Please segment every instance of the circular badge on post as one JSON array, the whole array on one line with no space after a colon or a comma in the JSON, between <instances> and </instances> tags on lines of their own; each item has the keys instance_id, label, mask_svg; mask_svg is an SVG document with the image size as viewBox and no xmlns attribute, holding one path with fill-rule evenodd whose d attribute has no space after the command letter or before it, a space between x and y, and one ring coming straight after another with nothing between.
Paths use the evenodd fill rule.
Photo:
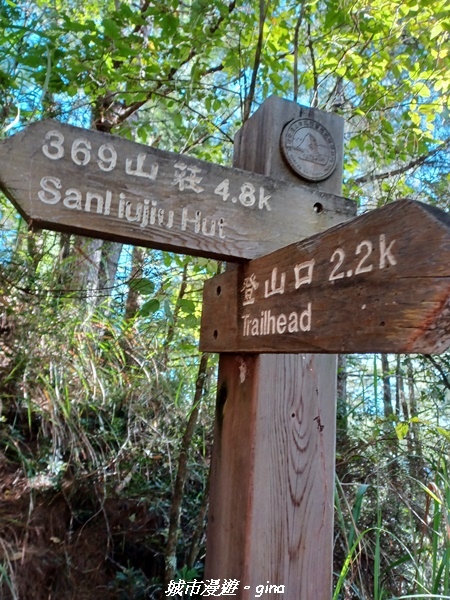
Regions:
<instances>
[{"instance_id":1,"label":"circular badge on post","mask_svg":"<svg viewBox=\"0 0 450 600\"><path fill-rule=\"evenodd\" d=\"M333 172L336 166L336 149L333 138L327 129L316 120L305 118L298 118L288 123L282 131L280 142L283 156L293 171L305 179L312 181L320 181L328 178Z\"/></svg>"}]
</instances>

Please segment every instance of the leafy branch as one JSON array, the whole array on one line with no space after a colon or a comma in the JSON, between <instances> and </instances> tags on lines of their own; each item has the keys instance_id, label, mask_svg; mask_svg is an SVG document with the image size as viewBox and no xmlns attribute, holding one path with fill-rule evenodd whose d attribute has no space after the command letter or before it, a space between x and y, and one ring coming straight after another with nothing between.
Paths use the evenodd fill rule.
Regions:
<instances>
[{"instance_id":1,"label":"leafy branch","mask_svg":"<svg viewBox=\"0 0 450 600\"><path fill-rule=\"evenodd\" d=\"M121 124L126 121L141 108L148 103L156 92L160 91L162 87L168 83L173 81L178 72L198 55L200 50L203 50L203 47L195 47L193 45L186 58L181 61L178 65L171 68L167 75L166 80L161 80L156 84L155 88L147 92L146 96L141 100L134 102L127 106L124 106L122 111L117 117L114 123L109 124L107 131L111 131L112 128ZM217 19L209 28L209 33L212 37L216 33L227 16L228 16L236 9L236 1L232 0L228 6L227 11L221 14ZM220 65L218 67L210 68L203 74L210 74L222 70L224 66ZM149 3L144 1L142 15L148 7ZM104 126L101 130L105 131Z\"/></svg>"},{"instance_id":2,"label":"leafy branch","mask_svg":"<svg viewBox=\"0 0 450 600\"><path fill-rule=\"evenodd\" d=\"M269 3L269 1L265 4L264 0L260 0L259 5L259 26L257 43L256 45L254 62L251 80L248 93L244 101L243 115L242 119L245 124L250 115L252 105L254 100L256 87L257 77L261 61L264 36L264 25L266 20Z\"/></svg>"},{"instance_id":3,"label":"leafy branch","mask_svg":"<svg viewBox=\"0 0 450 600\"><path fill-rule=\"evenodd\" d=\"M165 552L165 563L166 567L165 574L166 584L174 578L176 563L176 551L180 521L181 509L183 498L183 492L188 472L187 466L189 451L197 422L199 413L201 400L205 392L207 379L208 355L203 353L200 360L191 412L181 443L177 473L174 487L169 520L169 527Z\"/></svg>"},{"instance_id":4,"label":"leafy branch","mask_svg":"<svg viewBox=\"0 0 450 600\"><path fill-rule=\"evenodd\" d=\"M439 373L442 379L442 382L445 387L450 390L450 379L449 379L447 374L444 370L443 368L437 360L431 355L424 355L424 358L432 364Z\"/></svg>"},{"instance_id":5,"label":"leafy branch","mask_svg":"<svg viewBox=\"0 0 450 600\"><path fill-rule=\"evenodd\" d=\"M450 144L450 137L448 137L438 146L424 155L417 158L400 167L380 173L375 173L373 170L369 173L352 180L354 184L359 185L375 181L382 181L398 175L401 175L411 170L423 165L433 157L437 155L440 152L446 149Z\"/></svg>"}]
</instances>

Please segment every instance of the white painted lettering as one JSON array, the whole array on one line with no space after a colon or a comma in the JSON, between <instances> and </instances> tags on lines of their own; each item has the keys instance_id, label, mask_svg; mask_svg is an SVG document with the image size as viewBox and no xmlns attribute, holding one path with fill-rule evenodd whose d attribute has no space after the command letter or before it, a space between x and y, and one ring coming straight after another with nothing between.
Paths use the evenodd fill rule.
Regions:
<instances>
[{"instance_id":1,"label":"white painted lettering","mask_svg":"<svg viewBox=\"0 0 450 600\"><path fill-rule=\"evenodd\" d=\"M259 286L259 284L257 281L254 272L252 275L244 279L243 286L240 291L244 293L244 299L242 305L244 306L254 304L255 300L254 293Z\"/></svg>"},{"instance_id":2,"label":"white painted lettering","mask_svg":"<svg viewBox=\"0 0 450 600\"><path fill-rule=\"evenodd\" d=\"M380 270L390 265L394 266L398 263L396 259L392 253L392 247L396 241L396 240L391 241L388 247L386 247L386 239L385 234L381 234L379 239L380 247L380 260L379 264Z\"/></svg>"},{"instance_id":3,"label":"white painted lettering","mask_svg":"<svg viewBox=\"0 0 450 600\"><path fill-rule=\"evenodd\" d=\"M372 252L373 248L372 242L368 240L365 240L358 244L356 251L356 255L360 255L365 247L365 252L358 264L355 270L355 275L367 272L370 272L373 268L372 264L363 266L364 264L369 257Z\"/></svg>"},{"instance_id":4,"label":"white painted lettering","mask_svg":"<svg viewBox=\"0 0 450 600\"><path fill-rule=\"evenodd\" d=\"M51 205L57 204L61 198L61 193L57 190L61 189L61 180L58 178L50 176L46 176L41 179L40 184L42 189L37 193L38 197L43 203Z\"/></svg>"},{"instance_id":5,"label":"white painted lettering","mask_svg":"<svg viewBox=\"0 0 450 600\"><path fill-rule=\"evenodd\" d=\"M266 311L264 311L265 313L265 326L263 332L266 335L274 335L276 332L276 317L272 315L270 310Z\"/></svg>"},{"instance_id":6,"label":"white painted lettering","mask_svg":"<svg viewBox=\"0 0 450 600\"><path fill-rule=\"evenodd\" d=\"M109 216L110 214L111 205L112 201L112 192L109 190L107 190L105 196L105 205L104 214L105 216Z\"/></svg>"},{"instance_id":7,"label":"white painted lettering","mask_svg":"<svg viewBox=\"0 0 450 600\"><path fill-rule=\"evenodd\" d=\"M112 144L107 143L102 145L101 145L98 151L98 158L97 163L99 167L102 171L107 172L111 171L115 168L117 161L117 152Z\"/></svg>"},{"instance_id":8,"label":"white painted lettering","mask_svg":"<svg viewBox=\"0 0 450 600\"><path fill-rule=\"evenodd\" d=\"M134 222L141 221L142 217L142 210L143 206L141 202L136 205L134 217L131 213L132 207L132 203L129 201L126 202L125 211L125 217L128 222Z\"/></svg>"},{"instance_id":9,"label":"white painted lettering","mask_svg":"<svg viewBox=\"0 0 450 600\"><path fill-rule=\"evenodd\" d=\"M265 298L269 297L276 294L280 294L280 295L284 294L285 288L286 277L286 273L281 274L280 284L277 288L277 278L278 268L274 267L271 274L271 280L265 280Z\"/></svg>"},{"instance_id":10,"label":"white painted lettering","mask_svg":"<svg viewBox=\"0 0 450 600\"><path fill-rule=\"evenodd\" d=\"M332 281L344 278L345 274L344 272L338 272L343 263L345 256L345 251L341 248L337 248L333 253L330 260L331 264L337 258L337 262L331 273L329 277L329 281Z\"/></svg>"},{"instance_id":11,"label":"white painted lettering","mask_svg":"<svg viewBox=\"0 0 450 600\"><path fill-rule=\"evenodd\" d=\"M262 210L264 207L267 211L271 211L271 207L268 202L271 197L270 195L265 196L265 191L263 187L261 187L260 190L259 197L259 201L258 208Z\"/></svg>"},{"instance_id":12,"label":"white painted lettering","mask_svg":"<svg viewBox=\"0 0 450 600\"><path fill-rule=\"evenodd\" d=\"M144 200L144 209L141 227L145 227L149 223L152 227L156 224L159 226L164 226L168 229L172 228L174 224L174 211L172 210L167 211L167 217L166 214L166 209L160 208L158 206L158 202L153 200L151 201L150 212L149 210L150 200ZM188 219L186 223L189 221Z\"/></svg>"},{"instance_id":13,"label":"white painted lettering","mask_svg":"<svg viewBox=\"0 0 450 600\"><path fill-rule=\"evenodd\" d=\"M307 308L301 313L299 322L300 328L300 330L305 332L311 330L311 319L312 315L311 306L311 302L309 302Z\"/></svg>"},{"instance_id":14,"label":"white painted lettering","mask_svg":"<svg viewBox=\"0 0 450 600\"><path fill-rule=\"evenodd\" d=\"M85 205L84 210L87 212L91 212L91 202L94 201L98 204L96 210L97 214L103 214L103 204L104 200L102 195L92 192L88 191L86 194Z\"/></svg>"},{"instance_id":15,"label":"white painted lettering","mask_svg":"<svg viewBox=\"0 0 450 600\"><path fill-rule=\"evenodd\" d=\"M171 209L169 212L168 210L168 215L167 219L166 228L171 229L173 225L174 217L174 213ZM158 223L161 227L164 223L164 219L165 209L159 209L158 212Z\"/></svg>"},{"instance_id":16,"label":"white painted lettering","mask_svg":"<svg viewBox=\"0 0 450 600\"><path fill-rule=\"evenodd\" d=\"M156 221L157 207L157 203L156 201L152 201L151 203L150 220L150 224L153 225L154 225Z\"/></svg>"},{"instance_id":17,"label":"white painted lettering","mask_svg":"<svg viewBox=\"0 0 450 600\"><path fill-rule=\"evenodd\" d=\"M184 207L182 213L181 229L184 231L186 230L189 223L194 223L194 229L195 233L199 233L201 226L201 212L196 210L194 219L188 217L188 207Z\"/></svg>"},{"instance_id":18,"label":"white painted lettering","mask_svg":"<svg viewBox=\"0 0 450 600\"><path fill-rule=\"evenodd\" d=\"M202 222L202 234L208 237L212 237L215 235L216 231L216 222L214 219L210 219L210 223L209 230L208 232L208 219L203 217Z\"/></svg>"},{"instance_id":19,"label":"white painted lettering","mask_svg":"<svg viewBox=\"0 0 450 600\"><path fill-rule=\"evenodd\" d=\"M75 164L79 166L83 166L87 165L90 161L91 157L91 143L85 138L77 138L72 145L71 152L71 156L72 160Z\"/></svg>"},{"instance_id":20,"label":"white painted lettering","mask_svg":"<svg viewBox=\"0 0 450 600\"><path fill-rule=\"evenodd\" d=\"M124 193L120 193L119 196L119 200L118 215L119 219L123 219L124 217L125 207L125 203L126 197Z\"/></svg>"},{"instance_id":21,"label":"white painted lettering","mask_svg":"<svg viewBox=\"0 0 450 600\"><path fill-rule=\"evenodd\" d=\"M96 192L86 191L84 210L87 212L94 212L108 216L110 215L112 200L112 191L107 190L104 196ZM82 192L76 188L70 188L66 190L63 200L63 205L70 210L83 210L83 203L82 205L83 196ZM92 204L93 200L96 204L95 211L93 209Z\"/></svg>"},{"instance_id":22,"label":"white painted lettering","mask_svg":"<svg viewBox=\"0 0 450 600\"><path fill-rule=\"evenodd\" d=\"M214 189L214 193L223 197L223 201L227 201L230 195L229 190L229 180L225 179Z\"/></svg>"},{"instance_id":23,"label":"white painted lettering","mask_svg":"<svg viewBox=\"0 0 450 600\"><path fill-rule=\"evenodd\" d=\"M243 336L249 336L250 332L250 316L247 314L246 314L241 317L243 320Z\"/></svg>"},{"instance_id":24,"label":"white painted lettering","mask_svg":"<svg viewBox=\"0 0 450 600\"><path fill-rule=\"evenodd\" d=\"M224 228L226 224L226 223L224 218L220 218L218 222L218 228L219 236L221 239L225 239L225 235Z\"/></svg>"},{"instance_id":25,"label":"white painted lettering","mask_svg":"<svg viewBox=\"0 0 450 600\"><path fill-rule=\"evenodd\" d=\"M272 313L272 310L262 310L259 317L257 317L247 314L241 316L242 322L242 333L243 337L253 336L282 335L286 333L291 333L306 332L311 330L312 320L312 304L309 302L306 309L301 312L291 312L288 317L284 312L277 315Z\"/></svg>"},{"instance_id":26,"label":"white painted lettering","mask_svg":"<svg viewBox=\"0 0 450 600\"><path fill-rule=\"evenodd\" d=\"M252 321L251 326L251 335L254 336L259 336L259 320L256 318L255 317Z\"/></svg>"},{"instance_id":27,"label":"white painted lettering","mask_svg":"<svg viewBox=\"0 0 450 600\"><path fill-rule=\"evenodd\" d=\"M277 327L276 325L277 333L281 335L285 333L287 324L287 319L285 314L280 314L277 319Z\"/></svg>"},{"instance_id":28,"label":"white painted lettering","mask_svg":"<svg viewBox=\"0 0 450 600\"><path fill-rule=\"evenodd\" d=\"M298 320L298 316L296 312L293 312L289 315L288 320L288 332L291 333L295 333L299 331Z\"/></svg>"},{"instance_id":29,"label":"white painted lettering","mask_svg":"<svg viewBox=\"0 0 450 600\"><path fill-rule=\"evenodd\" d=\"M70 209L81 210L82 208L81 199L82 201L82 196L81 191L75 188L70 188L66 190L65 196L63 200L63 205Z\"/></svg>"},{"instance_id":30,"label":"white painted lettering","mask_svg":"<svg viewBox=\"0 0 450 600\"><path fill-rule=\"evenodd\" d=\"M150 165L150 170L145 172L144 167L144 163L147 156L145 153L139 153L136 158L136 167L133 166L133 159L127 158L126 163L125 170L127 174L150 179L151 181L156 179L159 167L158 163L154 163Z\"/></svg>"},{"instance_id":31,"label":"white painted lettering","mask_svg":"<svg viewBox=\"0 0 450 600\"><path fill-rule=\"evenodd\" d=\"M46 134L45 139L46 143L42 146L42 151L44 155L48 158L52 160L57 160L63 157L65 153L64 146L64 136L57 130L51 130Z\"/></svg>"},{"instance_id":32,"label":"white painted lettering","mask_svg":"<svg viewBox=\"0 0 450 600\"><path fill-rule=\"evenodd\" d=\"M244 207L250 207L254 205L256 201L255 192L255 188L252 183L247 182L241 185L241 193L239 196L239 200Z\"/></svg>"},{"instance_id":33,"label":"white painted lettering","mask_svg":"<svg viewBox=\"0 0 450 600\"><path fill-rule=\"evenodd\" d=\"M142 220L140 224L141 229L142 228L146 227L149 221L149 210L150 200L148 199L144 199L144 203Z\"/></svg>"},{"instance_id":34,"label":"white painted lettering","mask_svg":"<svg viewBox=\"0 0 450 600\"><path fill-rule=\"evenodd\" d=\"M189 166L182 162L178 162L173 166L178 172L175 173L172 185L178 185L180 191L191 190L198 194L205 190L199 185L203 178L198 176L201 171L200 167Z\"/></svg>"},{"instance_id":35,"label":"white painted lettering","mask_svg":"<svg viewBox=\"0 0 450 600\"><path fill-rule=\"evenodd\" d=\"M295 275L295 289L298 289L302 285L306 285L312 282L313 271L315 263L315 259L311 259L300 264L295 265L294 269ZM299 274L306 269L306 274L302 276Z\"/></svg>"}]
</instances>

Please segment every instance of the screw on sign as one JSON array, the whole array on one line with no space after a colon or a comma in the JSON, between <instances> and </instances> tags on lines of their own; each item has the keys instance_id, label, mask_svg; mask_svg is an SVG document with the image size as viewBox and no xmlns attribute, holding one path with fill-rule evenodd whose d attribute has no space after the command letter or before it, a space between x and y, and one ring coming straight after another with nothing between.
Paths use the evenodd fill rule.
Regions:
<instances>
[{"instance_id":1,"label":"screw on sign","mask_svg":"<svg viewBox=\"0 0 450 600\"><path fill-rule=\"evenodd\" d=\"M445 351L450 345L450 217L442 210L414 201L402 200L373 211L305 240L243 265L238 270L225 273L209 281L205 286L201 336L201 348L206 351L225 352L291 352L349 353L356 352L437 353Z\"/></svg>"},{"instance_id":2,"label":"screw on sign","mask_svg":"<svg viewBox=\"0 0 450 600\"><path fill-rule=\"evenodd\" d=\"M223 167L181 155L162 151L103 133L74 127L51 121L42 121L0 143L0 187L33 226L85 235L212 258L243 260L262 255L342 221L353 213L353 203L341 197L232 168Z\"/></svg>"}]
</instances>

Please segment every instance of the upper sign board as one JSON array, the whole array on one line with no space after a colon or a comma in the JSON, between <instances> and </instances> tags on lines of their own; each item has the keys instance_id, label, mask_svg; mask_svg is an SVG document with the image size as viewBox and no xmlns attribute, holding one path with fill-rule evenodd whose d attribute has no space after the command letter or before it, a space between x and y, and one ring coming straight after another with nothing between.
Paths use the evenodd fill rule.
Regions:
<instances>
[{"instance_id":1,"label":"upper sign board","mask_svg":"<svg viewBox=\"0 0 450 600\"><path fill-rule=\"evenodd\" d=\"M200 348L204 351L223 352L292 353L296 352L345 353L383 352L404 353L441 353L450 346L450 216L443 211L417 202L402 200L373 211L308 239L247 263L208 281L205 286Z\"/></svg>"},{"instance_id":2,"label":"upper sign board","mask_svg":"<svg viewBox=\"0 0 450 600\"><path fill-rule=\"evenodd\" d=\"M188 156L162 151L104 133L78 128L51 121L42 121L29 126L23 131L0 143L0 187L33 226L213 258L239 261L260 256L348 219L354 212L354 203L338 196L278 181L271 178L198 160Z\"/></svg>"}]
</instances>

